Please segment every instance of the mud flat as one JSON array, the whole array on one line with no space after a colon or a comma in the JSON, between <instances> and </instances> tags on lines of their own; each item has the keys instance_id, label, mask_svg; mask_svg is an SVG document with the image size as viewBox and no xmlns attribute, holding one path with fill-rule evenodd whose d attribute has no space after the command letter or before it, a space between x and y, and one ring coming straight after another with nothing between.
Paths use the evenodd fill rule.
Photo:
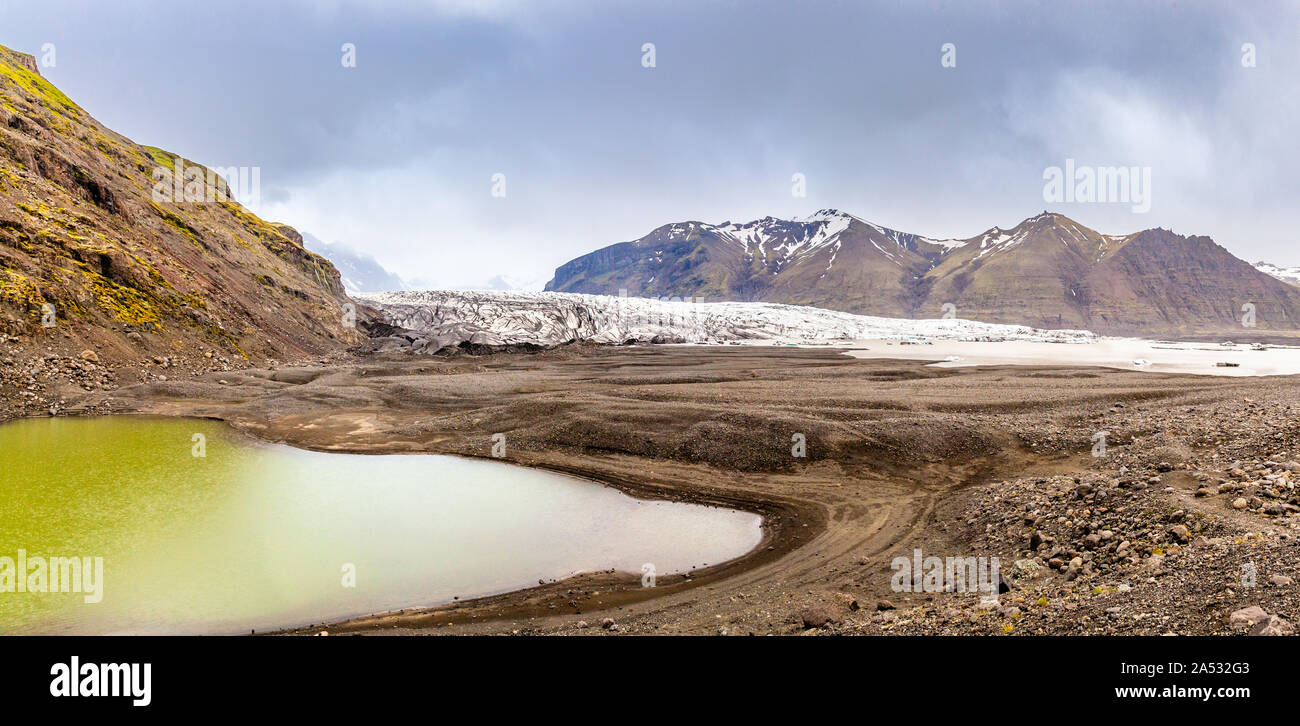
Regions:
<instances>
[{"instance_id":1,"label":"mud flat","mask_svg":"<svg viewBox=\"0 0 1300 726\"><path fill-rule=\"evenodd\" d=\"M934 367L962 367L986 365L1040 366L1045 365L1089 365L1126 370L1225 376L1256 376L1289 375L1300 373L1300 346L1254 346L1246 344L1156 341L1130 338L1099 338L1061 343L1010 340L995 342L943 340L937 339L927 344L905 344L895 340L865 340L854 343L861 348L848 352L855 357L934 361Z\"/></svg>"},{"instance_id":2,"label":"mud flat","mask_svg":"<svg viewBox=\"0 0 1300 726\"><path fill-rule=\"evenodd\" d=\"M321 367L223 372L93 394L71 404L68 413L138 413L219 418L254 436L310 449L362 453L430 452L489 458L495 433L505 433L508 462L589 477L637 497L722 505L764 516L760 545L746 557L643 587L638 572L594 573L445 607L376 615L294 631L304 633L683 633L708 634L944 632L950 617L956 632L1080 632L1081 614L1141 624L1145 632L1235 632L1226 609L1253 604L1292 620L1298 601L1288 590L1229 588L1218 570L1208 579L1202 557L1214 553L1230 563L1244 534L1267 532L1273 560L1257 556L1264 579L1274 563L1295 562L1294 514L1268 508L1295 494L1264 459L1300 456L1295 413L1300 387L1295 379L1196 376L1080 365L937 368L922 360L858 359L835 349L658 346L570 347L538 353L445 358L373 356ZM1040 558L1044 565L989 612L966 593L896 593L891 587L891 560L919 548L937 555L996 555L1008 563ZM1093 524L1127 534L1126 556L1113 556L1119 543L1088 544ZM1039 586L1053 588L1045 606L1015 601ZM1169 516L1179 510L1190 540L1171 540ZM1233 509L1231 493L1252 491L1262 505ZM1122 525L1093 515L1102 507L1128 513ZM1082 562L1070 573L1049 563L1066 555ZM1099 430L1107 435L1108 453L1092 457ZM806 457L791 453L795 433L806 440ZM1049 550L1031 540L1034 530L1051 534ZM1058 492L1059 498L1035 503L1038 487ZM1196 496L1202 481L1216 485L1215 496ZM1161 569L1128 573L1159 556ZM1099 586L1117 605L1090 600ZM1123 619L1131 605L1142 619ZM1116 496L1114 509L1095 500Z\"/></svg>"}]
</instances>

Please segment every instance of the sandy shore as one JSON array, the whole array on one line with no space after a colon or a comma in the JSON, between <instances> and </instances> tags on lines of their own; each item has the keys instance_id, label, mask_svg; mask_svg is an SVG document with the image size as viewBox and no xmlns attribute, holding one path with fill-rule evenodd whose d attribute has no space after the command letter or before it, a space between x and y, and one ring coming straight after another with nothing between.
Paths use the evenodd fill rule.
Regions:
<instances>
[{"instance_id":1,"label":"sandy shore","mask_svg":"<svg viewBox=\"0 0 1300 726\"><path fill-rule=\"evenodd\" d=\"M423 452L489 457L492 433L507 433L509 462L591 478L640 497L718 504L760 513L765 519L763 542L748 556L685 576L660 577L657 588L642 588L636 573L593 573L521 591L437 608L409 610L300 629L301 633L632 633L755 634L805 632L810 612L817 632L870 628L882 609L923 607L936 596L893 592L889 561L918 547L935 552L971 550L974 526L994 527L981 497L989 486L1024 477L1111 476L1121 468L1158 465L1127 456L1156 434L1193 453L1211 451L1204 435L1267 401L1290 407L1300 390L1295 379L1192 376L1083 366L938 368L921 361L859 359L835 349L649 346L645 347L569 347L541 353L443 358L366 358L319 367L223 372L93 394L69 406L68 413L141 413L219 418L257 437L318 450L364 453ZM1013 562L1024 547L1019 530L1013 541L980 541L979 547ZM1288 413L1280 407L1275 428L1263 423L1237 432L1240 439L1272 437ZM1107 429L1114 455L1100 459L1089 455L1097 429ZM1043 632L1072 632L1078 616L1071 612ZM807 457L792 457L792 434L806 437ZM1152 486L1143 496L1190 496ZM1294 428L1281 431L1291 447Z\"/></svg>"}]
</instances>

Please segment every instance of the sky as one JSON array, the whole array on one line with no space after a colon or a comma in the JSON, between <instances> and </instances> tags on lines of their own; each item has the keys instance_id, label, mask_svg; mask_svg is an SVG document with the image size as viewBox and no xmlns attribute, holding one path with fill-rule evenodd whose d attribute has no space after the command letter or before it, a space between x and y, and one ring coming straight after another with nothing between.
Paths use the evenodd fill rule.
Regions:
<instances>
[{"instance_id":1,"label":"sky","mask_svg":"<svg viewBox=\"0 0 1300 726\"><path fill-rule=\"evenodd\" d=\"M618 0L226 0L204 3L173 0L45 0L0 3L0 44L52 60L41 72L104 124L141 144L155 145L210 166L260 168L260 194L248 204L261 216L369 254L400 276L428 287L472 287L498 276L537 286L572 258L675 221L744 221L769 215L788 218L834 207L890 228L938 238L967 237L1050 210L1110 235L1157 227L1210 236L1243 259L1300 266L1296 225L1300 171L1300 3L1127 0L1123 2L712 0L629 2ZM1070 159L1076 167L1150 169L1149 204L1045 200L1045 173Z\"/></svg>"}]
</instances>

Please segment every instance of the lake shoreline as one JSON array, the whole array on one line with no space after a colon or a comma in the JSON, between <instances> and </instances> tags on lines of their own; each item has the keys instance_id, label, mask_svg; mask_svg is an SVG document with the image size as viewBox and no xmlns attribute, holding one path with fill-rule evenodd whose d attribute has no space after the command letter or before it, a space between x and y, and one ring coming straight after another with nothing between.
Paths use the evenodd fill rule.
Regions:
<instances>
[{"instance_id":1,"label":"lake shoreline","mask_svg":"<svg viewBox=\"0 0 1300 726\"><path fill-rule=\"evenodd\" d=\"M599 481L549 469L504 465L504 459L430 453L358 455L296 447L251 436L217 419L129 414L29 418L0 424L0 446L8 475L0 484L0 541L26 544L34 564L65 555L53 543L96 555L95 604L102 600L104 559L113 563L110 603L92 608L59 601L4 599L4 555L0 552L0 633L237 635L299 627L323 620L344 620L423 603L433 607L510 592L588 572L631 573L639 583L646 569L665 584L751 553L763 538L762 517L735 509L632 497ZM18 549L19 593L28 578ZM80 502L66 513L63 502Z\"/></svg>"}]
</instances>

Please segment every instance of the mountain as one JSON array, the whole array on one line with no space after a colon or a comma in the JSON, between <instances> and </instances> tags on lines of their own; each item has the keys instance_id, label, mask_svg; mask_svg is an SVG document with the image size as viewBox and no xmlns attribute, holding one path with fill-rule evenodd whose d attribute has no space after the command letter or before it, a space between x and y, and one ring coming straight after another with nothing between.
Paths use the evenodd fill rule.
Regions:
<instances>
[{"instance_id":1,"label":"mountain","mask_svg":"<svg viewBox=\"0 0 1300 726\"><path fill-rule=\"evenodd\" d=\"M541 292L547 280L535 276L521 277L506 275L496 275L479 284L453 286L448 289L461 290L494 291L508 292L512 291L525 292Z\"/></svg>"},{"instance_id":2,"label":"mountain","mask_svg":"<svg viewBox=\"0 0 1300 726\"><path fill-rule=\"evenodd\" d=\"M1203 236L1184 237L1159 228L1128 235L1103 235L1059 214L1044 212L1009 229L993 228L968 239L940 240L886 228L836 210L822 210L804 219L783 220L770 217L741 224L690 222L663 225L641 239L609 246L561 265L545 290L635 296L791 303L874 316L936 318L948 312L967 319L1050 328L1082 328L1110 334L1185 334L1242 331L1243 304L1255 305L1255 326L1261 330L1296 330L1300 325L1300 291L1263 273Z\"/></svg>"},{"instance_id":3,"label":"mountain","mask_svg":"<svg viewBox=\"0 0 1300 726\"><path fill-rule=\"evenodd\" d=\"M1277 279L1292 285L1300 286L1300 267L1280 267L1266 262L1260 261L1253 264L1256 269Z\"/></svg>"},{"instance_id":4,"label":"mountain","mask_svg":"<svg viewBox=\"0 0 1300 726\"><path fill-rule=\"evenodd\" d=\"M409 285L398 276L385 268L371 256L342 243L327 243L304 231L303 236L305 247L329 260L339 272L345 289L350 292L369 292L392 291L409 289Z\"/></svg>"},{"instance_id":5,"label":"mountain","mask_svg":"<svg viewBox=\"0 0 1300 726\"><path fill-rule=\"evenodd\" d=\"M664 225L639 240L612 245L562 265L544 289L552 291L616 294L623 288L633 297L701 297L711 300L766 301L808 305L865 314L899 317L911 312L919 301L917 280L941 259L946 248L943 243L879 227L834 210L824 210L805 219L785 220L769 217L741 224L688 222Z\"/></svg>"},{"instance_id":6,"label":"mountain","mask_svg":"<svg viewBox=\"0 0 1300 726\"><path fill-rule=\"evenodd\" d=\"M301 236L289 226L263 221L238 203L233 185L245 188L250 169L235 170L228 175L155 147L142 146L104 126L41 76L33 57L0 46L0 274L0 331L10 343L38 351L91 349L106 360L139 361L154 356L214 354L232 359L287 358L321 353L358 338L358 332L343 325L346 297L337 271L327 260L303 248Z\"/></svg>"}]
</instances>

